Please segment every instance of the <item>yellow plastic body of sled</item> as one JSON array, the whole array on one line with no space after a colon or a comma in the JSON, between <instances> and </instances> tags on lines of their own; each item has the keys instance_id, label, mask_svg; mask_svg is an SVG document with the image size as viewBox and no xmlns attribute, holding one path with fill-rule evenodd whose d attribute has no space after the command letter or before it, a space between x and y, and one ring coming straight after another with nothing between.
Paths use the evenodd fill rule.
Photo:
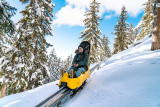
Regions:
<instances>
[{"instance_id":1,"label":"yellow plastic body of sled","mask_svg":"<svg viewBox=\"0 0 160 107\"><path fill-rule=\"evenodd\" d=\"M89 78L90 77L89 68L88 69L86 72L82 73L81 74L79 77L75 78L69 78L69 77L68 73L64 73L59 82L59 86L63 86L65 84L68 88L73 89L75 89L81 86L84 81L88 79L86 78Z\"/></svg>"}]
</instances>

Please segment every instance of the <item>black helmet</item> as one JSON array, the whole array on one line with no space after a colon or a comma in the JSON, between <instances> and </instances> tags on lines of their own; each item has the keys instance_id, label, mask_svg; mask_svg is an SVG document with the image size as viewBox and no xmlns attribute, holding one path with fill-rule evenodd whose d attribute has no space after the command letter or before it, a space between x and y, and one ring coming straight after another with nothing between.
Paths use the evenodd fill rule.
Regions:
<instances>
[{"instance_id":1,"label":"black helmet","mask_svg":"<svg viewBox=\"0 0 160 107\"><path fill-rule=\"evenodd\" d=\"M90 52L90 43L88 41L84 41L77 47L82 47L84 51L84 53L89 54Z\"/></svg>"},{"instance_id":2,"label":"black helmet","mask_svg":"<svg viewBox=\"0 0 160 107\"><path fill-rule=\"evenodd\" d=\"M81 47L84 49L84 45L82 44L81 43L78 47L78 48Z\"/></svg>"}]
</instances>

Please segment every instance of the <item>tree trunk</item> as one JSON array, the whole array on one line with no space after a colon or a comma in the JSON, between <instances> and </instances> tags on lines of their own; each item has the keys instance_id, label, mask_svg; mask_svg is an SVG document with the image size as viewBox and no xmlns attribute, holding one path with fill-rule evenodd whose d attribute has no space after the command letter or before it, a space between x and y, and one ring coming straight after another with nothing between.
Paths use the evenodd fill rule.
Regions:
<instances>
[{"instance_id":1,"label":"tree trunk","mask_svg":"<svg viewBox=\"0 0 160 107\"><path fill-rule=\"evenodd\" d=\"M6 87L6 83L3 83L3 86L2 86L0 98L4 97L5 95Z\"/></svg>"},{"instance_id":2,"label":"tree trunk","mask_svg":"<svg viewBox=\"0 0 160 107\"><path fill-rule=\"evenodd\" d=\"M160 7L157 7L156 10L156 16L154 16L155 18L154 22L155 21L156 21L155 24L154 29L153 27L152 40L152 45L151 50L155 50L160 49ZM160 0L157 0L157 3L160 3Z\"/></svg>"}]
</instances>

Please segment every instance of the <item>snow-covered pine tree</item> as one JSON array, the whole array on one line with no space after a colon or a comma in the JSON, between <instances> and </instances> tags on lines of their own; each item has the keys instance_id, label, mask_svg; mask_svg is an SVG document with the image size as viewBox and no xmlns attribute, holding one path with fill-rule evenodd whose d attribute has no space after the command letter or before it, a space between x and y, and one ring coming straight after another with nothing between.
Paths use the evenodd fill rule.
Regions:
<instances>
[{"instance_id":1,"label":"snow-covered pine tree","mask_svg":"<svg viewBox=\"0 0 160 107\"><path fill-rule=\"evenodd\" d=\"M109 41L107 36L103 35L102 42L103 50L101 52L101 60L105 60L103 59L111 57L111 53L110 49L108 45L109 45Z\"/></svg>"},{"instance_id":2,"label":"snow-covered pine tree","mask_svg":"<svg viewBox=\"0 0 160 107\"><path fill-rule=\"evenodd\" d=\"M72 65L73 58L72 54L68 56L67 59L62 61L61 69L65 71L67 71Z\"/></svg>"},{"instance_id":3,"label":"snow-covered pine tree","mask_svg":"<svg viewBox=\"0 0 160 107\"><path fill-rule=\"evenodd\" d=\"M114 46L114 49L113 54L115 54L124 50L128 48L128 46L129 42L127 36L129 27L128 29L129 24L126 22L126 21L128 17L127 18L127 13L125 5L124 7L123 5L120 17L117 17L118 19L117 25L115 25L115 30L114 28L115 32L112 33L116 35Z\"/></svg>"},{"instance_id":4,"label":"snow-covered pine tree","mask_svg":"<svg viewBox=\"0 0 160 107\"><path fill-rule=\"evenodd\" d=\"M0 94L0 98L5 96L6 90L6 84L10 77L11 72L6 72L4 68L3 70L3 62L4 62L7 63L7 62L5 62L5 56L6 56L8 55L4 52L8 49L8 45L11 45L12 43L12 39L14 38L13 34L15 30L15 26L13 22L10 18L14 15L16 10L15 8L10 6L5 0L0 0L0 88L1 92Z\"/></svg>"},{"instance_id":5,"label":"snow-covered pine tree","mask_svg":"<svg viewBox=\"0 0 160 107\"><path fill-rule=\"evenodd\" d=\"M72 53L71 55L69 55L65 61L66 63L65 64L65 68L64 66L65 70L67 70L71 67L73 59Z\"/></svg>"},{"instance_id":6,"label":"snow-covered pine tree","mask_svg":"<svg viewBox=\"0 0 160 107\"><path fill-rule=\"evenodd\" d=\"M52 30L51 23L53 16L53 9L54 3L53 5L52 0L19 0L23 3L28 3L25 10L21 12L23 16L23 17L18 23L19 28L18 29L17 31L20 37L16 45L16 47L22 52L24 59L25 57L24 62L27 68L28 69L24 72L28 74L26 78L27 78L27 89L31 89L36 87L42 84L42 80L47 76L47 67L46 69L47 61L47 55L46 48L51 45L45 40L45 36L51 35L49 36L52 36L53 35Z\"/></svg>"},{"instance_id":7,"label":"snow-covered pine tree","mask_svg":"<svg viewBox=\"0 0 160 107\"><path fill-rule=\"evenodd\" d=\"M24 91L25 90L34 88L42 84L43 84L43 79L48 76L47 75L47 58L46 49L49 45L45 39L45 36L49 35L53 35L52 32L51 23L53 16L52 11L53 13L53 9L52 9L54 5L51 0L19 0L23 3L27 3L29 5L27 5L25 10L21 12L23 16L23 18L18 22L17 26L17 36L18 40L14 44L14 48L8 50L8 56L4 59L6 60L3 66L3 69L7 72L14 72L9 76L11 77L7 84L8 92L8 94L10 94Z\"/></svg>"},{"instance_id":8,"label":"snow-covered pine tree","mask_svg":"<svg viewBox=\"0 0 160 107\"><path fill-rule=\"evenodd\" d=\"M85 30L81 32L81 34L80 38L83 38L82 42L83 41L87 41L91 44L90 55L90 63L94 63L99 61L100 59L100 49L102 48L100 40L100 36L101 32L98 27L99 26L99 22L97 21L101 20L99 16L97 14L99 11L99 7L100 3L97 3L96 0L93 0L91 4L90 5L90 9L87 11L85 13L86 18L84 20Z\"/></svg>"},{"instance_id":9,"label":"snow-covered pine tree","mask_svg":"<svg viewBox=\"0 0 160 107\"><path fill-rule=\"evenodd\" d=\"M61 64L60 70L62 70L66 71L68 69L66 68L65 67L65 63L66 63L64 59L63 61L62 59Z\"/></svg>"},{"instance_id":10,"label":"snow-covered pine tree","mask_svg":"<svg viewBox=\"0 0 160 107\"><path fill-rule=\"evenodd\" d=\"M14 15L16 10L15 8L10 6L5 0L0 0L0 57L1 57L5 54L3 53L5 48L7 48L7 47L3 45L5 44L11 44L11 40L13 37L13 33L15 30L15 26L12 20L10 19L12 15L13 16Z\"/></svg>"},{"instance_id":11,"label":"snow-covered pine tree","mask_svg":"<svg viewBox=\"0 0 160 107\"><path fill-rule=\"evenodd\" d=\"M60 75L61 63L61 59L57 57L56 52L55 54L55 50L53 47L53 49L49 55L48 63L49 73L50 71L49 82L51 82L59 79Z\"/></svg>"},{"instance_id":12,"label":"snow-covered pine tree","mask_svg":"<svg viewBox=\"0 0 160 107\"><path fill-rule=\"evenodd\" d=\"M57 73L55 76L57 81L57 79L60 79L60 71L62 67L62 59L60 58L58 58L57 63L57 68L56 66L57 70L56 69Z\"/></svg>"},{"instance_id":13,"label":"snow-covered pine tree","mask_svg":"<svg viewBox=\"0 0 160 107\"><path fill-rule=\"evenodd\" d=\"M137 36L136 40L137 38L137 40L142 39L146 36L150 34L152 29L153 23L153 8L154 0L149 0L143 5L145 6L144 11L144 15L142 17L142 21L140 27L139 25L140 32Z\"/></svg>"},{"instance_id":14,"label":"snow-covered pine tree","mask_svg":"<svg viewBox=\"0 0 160 107\"><path fill-rule=\"evenodd\" d=\"M128 45L132 44L135 40L137 32L135 31L132 23L131 22L128 33L127 37L128 35L129 44Z\"/></svg>"},{"instance_id":15,"label":"snow-covered pine tree","mask_svg":"<svg viewBox=\"0 0 160 107\"><path fill-rule=\"evenodd\" d=\"M1 36L0 37L1 37L3 33L4 36L4 32L6 34L13 34L13 33L15 30L15 26L13 22L10 18L15 14L16 8L10 6L9 3L6 2L6 0L0 0L0 32Z\"/></svg>"}]
</instances>

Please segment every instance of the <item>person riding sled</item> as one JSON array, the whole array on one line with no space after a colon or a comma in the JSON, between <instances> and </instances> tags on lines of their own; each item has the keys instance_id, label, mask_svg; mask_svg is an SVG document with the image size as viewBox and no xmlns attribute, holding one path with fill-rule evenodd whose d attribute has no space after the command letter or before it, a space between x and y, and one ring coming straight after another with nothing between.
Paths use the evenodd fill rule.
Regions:
<instances>
[{"instance_id":1,"label":"person riding sled","mask_svg":"<svg viewBox=\"0 0 160 107\"><path fill-rule=\"evenodd\" d=\"M74 58L72 62L72 66L68 69L70 70L66 70L68 71L66 72L70 74L70 78L77 77L79 77L80 76L82 72L86 72L88 69L88 61L89 57L88 54L84 53L84 45L82 44L81 43L78 47L78 51L76 55L75 54ZM76 71L75 75L74 72L74 71Z\"/></svg>"},{"instance_id":2,"label":"person riding sled","mask_svg":"<svg viewBox=\"0 0 160 107\"><path fill-rule=\"evenodd\" d=\"M78 76L80 76L82 72L86 72L88 69L88 63L89 55L86 53L84 51L85 46L82 44L81 43L78 47L78 51L74 57L73 61L72 62L72 66L65 72L68 73L69 73L70 78L80 77Z\"/></svg>"}]
</instances>

